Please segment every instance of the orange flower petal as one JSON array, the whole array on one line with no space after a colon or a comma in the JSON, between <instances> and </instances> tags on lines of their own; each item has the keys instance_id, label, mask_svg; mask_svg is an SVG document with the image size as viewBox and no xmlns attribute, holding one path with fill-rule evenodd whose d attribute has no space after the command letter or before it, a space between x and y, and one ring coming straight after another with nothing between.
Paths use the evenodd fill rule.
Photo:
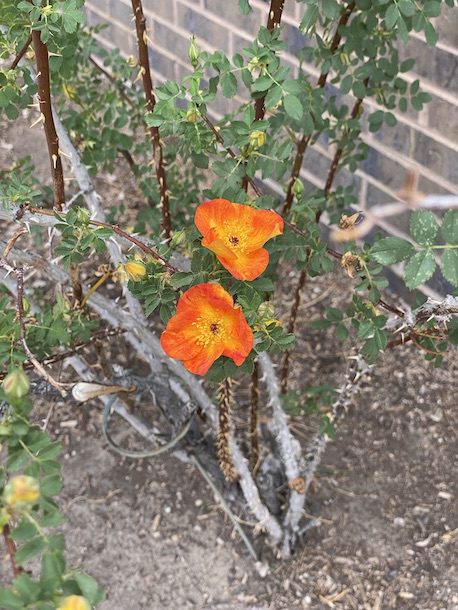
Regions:
<instances>
[{"instance_id":1,"label":"orange flower petal","mask_svg":"<svg viewBox=\"0 0 458 610\"><path fill-rule=\"evenodd\" d=\"M205 374L216 359L223 354L233 359L237 365L241 365L253 347L253 334L240 308L234 306L232 297L220 285L208 283L195 286L186 291L180 298L177 307L177 313L169 321L160 341L164 350L169 356L183 361L183 365L191 372L201 375Z\"/></svg>"},{"instance_id":2,"label":"orange flower petal","mask_svg":"<svg viewBox=\"0 0 458 610\"><path fill-rule=\"evenodd\" d=\"M214 252L221 263L235 278L243 280L253 280L264 272L268 264L269 254L262 247L267 240L282 233L284 224L282 218L275 212L267 210L259 210L247 205L235 203L222 199L216 199L202 204L196 209L195 222L197 227L203 236L202 245Z\"/></svg>"},{"instance_id":3,"label":"orange flower petal","mask_svg":"<svg viewBox=\"0 0 458 610\"><path fill-rule=\"evenodd\" d=\"M223 355L232 358L236 365L240 366L244 361L252 349L254 338L253 333L246 320L240 308L236 309L236 315L234 318L234 324L233 331L230 335L226 344Z\"/></svg>"}]
</instances>

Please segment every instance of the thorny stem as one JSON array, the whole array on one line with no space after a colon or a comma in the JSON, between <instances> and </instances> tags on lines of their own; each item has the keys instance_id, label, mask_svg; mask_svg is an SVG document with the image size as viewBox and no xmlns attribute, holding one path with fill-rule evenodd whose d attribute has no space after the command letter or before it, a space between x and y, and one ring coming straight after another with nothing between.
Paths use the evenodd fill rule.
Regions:
<instances>
[{"instance_id":1,"label":"thorny stem","mask_svg":"<svg viewBox=\"0 0 458 610\"><path fill-rule=\"evenodd\" d=\"M88 221L90 225L102 227L110 229L119 236L132 243L145 253L151 256L162 264L171 274L178 270L156 251L152 248L137 238L122 229L119 226L92 219ZM16 219L20 220L24 214L28 211L33 214L40 214L48 216L54 216L53 212L45 209L26 206L23 206L16 215ZM64 218L66 214L60 213Z\"/></svg>"},{"instance_id":2,"label":"thorny stem","mask_svg":"<svg viewBox=\"0 0 458 610\"><path fill-rule=\"evenodd\" d=\"M52 112L50 86L50 78L48 52L46 45L41 40L40 33L37 29L32 32L32 38L35 52L37 69L38 93L39 107L44 123L44 128L50 161L53 186L54 200L54 208L61 211L65 200L65 193L63 171L59 148L59 142L54 123Z\"/></svg>"},{"instance_id":3,"label":"thorny stem","mask_svg":"<svg viewBox=\"0 0 458 610\"><path fill-rule=\"evenodd\" d=\"M304 155L310 141L311 137L303 135L297 146L297 150L290 179L288 185L287 194L282 209L282 214L285 216L289 214L294 198L293 187L296 180L299 176L302 165ZM341 28L346 25L356 5L355 1L351 1L347 6L343 12L337 25L336 30L329 49L332 54L338 49L342 36ZM325 86L329 72L324 72L320 74L317 83L317 88L322 88Z\"/></svg>"},{"instance_id":4,"label":"thorny stem","mask_svg":"<svg viewBox=\"0 0 458 610\"><path fill-rule=\"evenodd\" d=\"M259 366L257 362L255 362L252 375L251 374L250 393L250 425L249 429L250 441L250 465L253 472L257 469L259 462L259 444L257 428L258 424L259 394Z\"/></svg>"},{"instance_id":5,"label":"thorny stem","mask_svg":"<svg viewBox=\"0 0 458 610\"><path fill-rule=\"evenodd\" d=\"M90 341L81 343L75 346L70 350L58 353L39 360L40 364L46 366L73 356L88 347L93 345L98 339L103 339L114 336L118 336L126 332L124 329L116 329L98 331L92 334ZM25 370L34 368L34 365L29 361L25 361L22 366ZM0 372L0 381L6 378L7 372Z\"/></svg>"},{"instance_id":6,"label":"thorny stem","mask_svg":"<svg viewBox=\"0 0 458 610\"><path fill-rule=\"evenodd\" d=\"M267 30L271 32L276 28L280 26L283 10L285 0L271 0L268 14L267 25ZM256 99L254 104L255 110L255 121L262 120L265 114L265 99L266 95L265 94ZM247 192L249 181L248 176L245 174L242 181L242 188Z\"/></svg>"},{"instance_id":7,"label":"thorny stem","mask_svg":"<svg viewBox=\"0 0 458 610\"><path fill-rule=\"evenodd\" d=\"M329 195L336 175L340 160L344 151L344 147L339 146L336 151L332 160L325 184L324 193L325 199ZM358 98L355 103L350 114L350 120L357 118L363 103L363 98ZM316 222L318 223L320 219L322 212L323 211L319 210L316 215ZM365 87L367 87L369 80L368 76L363 82Z\"/></svg>"},{"instance_id":8,"label":"thorny stem","mask_svg":"<svg viewBox=\"0 0 458 610\"><path fill-rule=\"evenodd\" d=\"M14 70L17 66L27 51L32 41L32 33L31 33L24 44L18 52L15 58L9 68L9 70Z\"/></svg>"},{"instance_id":9,"label":"thorny stem","mask_svg":"<svg viewBox=\"0 0 458 610\"><path fill-rule=\"evenodd\" d=\"M142 78L143 86L147 103L147 110L152 113L156 103L154 94L149 62L149 54L147 42L146 21L143 11L141 0L131 0L135 20L137 37L138 51L138 61ZM171 237L171 226L170 207L166 176L164 164L162 144L158 127L150 127L157 181L159 186L160 198L160 204L162 215L162 228L167 239Z\"/></svg>"},{"instance_id":10,"label":"thorny stem","mask_svg":"<svg viewBox=\"0 0 458 610\"><path fill-rule=\"evenodd\" d=\"M2 531L5 543L7 553L10 558L14 578L20 575L22 571L21 567L17 565L15 557L16 551L16 546L10 534L11 533L9 524L4 524Z\"/></svg>"},{"instance_id":11,"label":"thorny stem","mask_svg":"<svg viewBox=\"0 0 458 610\"><path fill-rule=\"evenodd\" d=\"M233 463L230 448L230 442L231 428L230 421L232 398L232 380L228 378L222 381L218 389L218 401L219 405L218 420L219 425L217 439L217 450L218 458L221 470L226 480L233 482L238 479L238 475Z\"/></svg>"},{"instance_id":12,"label":"thorny stem","mask_svg":"<svg viewBox=\"0 0 458 610\"><path fill-rule=\"evenodd\" d=\"M297 315L299 308L301 297L301 292L306 281L307 273L304 268L301 272L295 292L287 327L287 333L294 333ZM288 387L288 380L290 357L290 350L285 350L281 363L280 381L281 393L286 395Z\"/></svg>"}]
</instances>

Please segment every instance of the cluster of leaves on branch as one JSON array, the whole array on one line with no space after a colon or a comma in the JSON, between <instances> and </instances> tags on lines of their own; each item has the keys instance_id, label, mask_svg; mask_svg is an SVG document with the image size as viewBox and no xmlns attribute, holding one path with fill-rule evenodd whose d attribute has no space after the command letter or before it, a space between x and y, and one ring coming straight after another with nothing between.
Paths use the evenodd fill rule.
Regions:
<instances>
[{"instance_id":1,"label":"cluster of leaves on branch","mask_svg":"<svg viewBox=\"0 0 458 610\"><path fill-rule=\"evenodd\" d=\"M395 340L386 325L388 317L381 290L387 286L385 267L405 261L405 286L411 291L432 277L437 265L452 289L458 288L458 211L448 211L440 221L429 211L413 211L410 222L411 241L376 234L366 245L349 240L338 254L329 248L318 221L324 210L331 224L337 224L344 214L353 214L356 201L353 185L334 183L342 167L354 172L368 151L361 134L365 122L371 132L396 125L395 112L420 111L430 96L403 75L414 67L414 59L400 60L399 45L406 42L410 31L423 32L432 46L437 38L431 19L439 15L443 2L401 0L305 1L302 23L303 45L295 53L300 63L296 72L283 60L287 45L281 27L261 27L255 39L232 58L221 51L205 52L190 38L189 72L178 82L155 83L153 108L146 112L145 93L141 85L144 69L135 58L104 49L95 39L101 28L84 27L83 0L3 0L0 13L0 109L8 119L15 120L22 110L35 104L36 119L40 119L35 96L37 89L33 48L28 46L31 29L39 32L48 54L52 102L89 172L94 176L125 162L144 200L133 219L131 209L111 201L105 207L107 222L94 222L79 195L67 212L54 212L59 239L52 251L67 269L85 269L93 290L100 289L94 262L106 263L106 242L119 235L134 247L123 267L131 293L143 304L146 316L156 316L162 328L175 316L177 303L191 288L219 284L226 301L232 299L231 316L240 311L253 333L253 348L240 366L225 356L218 357L205 376L210 385L231 377L255 373L255 359L260 352L283 353L283 388L287 388L289 360L295 337L297 310L304 282L297 285L288 324L282 326L274 306L282 273L295 267L302 277L330 274L338 258L355 291L346 309L327 308L324 319L313 322L315 328L334 327L338 339L356 342L370 363ZM11 392L11 376L0 396L9 405L0 423L0 434L8 455L0 486L5 488L1 507L0 526L10 526L18 565L41 554L41 573L37 579L19 570L10 588L0 589L0 606L13 610L26 606L46 610L65 605L72 596L83 598L79 610L98 603L101 595L93 579L65 567L62 536L47 532L61 522L54 496L59 490L58 445L29 420L31 405L27 391ZM221 253L226 249L194 225L196 207L204 201L222 198L261 210L278 210L285 220L284 232L266 245L269 263L261 275L238 276ZM84 301L71 304L66 294L53 301L41 299L42 313L30 313L25 305L26 341L37 358L90 338L97 324L89 314ZM0 176L0 206L39 213L50 198L45 186L36 182L30 160L18 160ZM20 345L20 329L15 307L6 296L0 302L0 369L24 383L20 366L27 358ZM457 332L447 334L427 320L409 337L429 358L439 364L451 341L457 343ZM307 149L317 143L336 150L327 174L321 177L325 188L314 188L302 182L300 169L307 166ZM285 409L293 413L305 406L317 413L330 406L332 391L327 385L285 396ZM32 500L15 507L10 492L17 471L31 487ZM160 181L156 181L157 137L162 154L170 203L164 203ZM172 232L170 240L162 237L164 205L170 205ZM217 101L226 103L227 113L216 121L212 107ZM213 229L224 242L226 216ZM306 66L315 63L321 75L315 81ZM331 435L331 425L322 412L322 430ZM133 226L134 236L118 227L123 221ZM245 15L251 10L249 0L238 0ZM283 188L282 195L268 187L273 179ZM365 102L370 99L377 109L368 111ZM104 281L120 271L111 268ZM20 53L21 61L10 63Z\"/></svg>"}]
</instances>

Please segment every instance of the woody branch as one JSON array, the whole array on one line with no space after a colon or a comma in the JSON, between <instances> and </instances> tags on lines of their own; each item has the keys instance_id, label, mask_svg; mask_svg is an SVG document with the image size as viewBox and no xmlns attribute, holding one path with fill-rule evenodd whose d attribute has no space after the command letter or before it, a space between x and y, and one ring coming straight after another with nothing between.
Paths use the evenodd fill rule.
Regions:
<instances>
[{"instance_id":1,"label":"woody branch","mask_svg":"<svg viewBox=\"0 0 458 610\"><path fill-rule=\"evenodd\" d=\"M149 112L153 111L156 103L154 94L149 61L149 54L147 42L146 20L144 14L141 0L132 0L132 7L134 15L136 28L138 49L138 63L140 67L141 74L146 100L146 105ZM150 132L153 148L154 160L157 180L159 188L162 219L162 228L166 237L170 239L171 233L171 227L170 206L166 175L163 156L163 148L158 127L150 127Z\"/></svg>"},{"instance_id":2,"label":"woody branch","mask_svg":"<svg viewBox=\"0 0 458 610\"><path fill-rule=\"evenodd\" d=\"M65 200L65 193L63 172L59 146L59 140L56 131L53 118L51 100L49 62L47 46L41 40L39 31L35 30L32 33L32 39L36 58L39 108L42 115L50 162L53 187L54 203L54 209L61 210Z\"/></svg>"}]
</instances>

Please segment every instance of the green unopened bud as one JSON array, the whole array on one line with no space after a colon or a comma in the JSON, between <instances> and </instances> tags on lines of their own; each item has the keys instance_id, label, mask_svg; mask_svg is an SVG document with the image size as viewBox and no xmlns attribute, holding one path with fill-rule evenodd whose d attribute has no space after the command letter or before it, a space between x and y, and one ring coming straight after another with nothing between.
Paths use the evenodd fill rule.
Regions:
<instances>
[{"instance_id":1,"label":"green unopened bud","mask_svg":"<svg viewBox=\"0 0 458 610\"><path fill-rule=\"evenodd\" d=\"M199 49L196 43L195 38L196 37L192 36L190 45L188 53L188 56L190 60L192 66L195 68L198 66L200 53Z\"/></svg>"},{"instance_id":2,"label":"green unopened bud","mask_svg":"<svg viewBox=\"0 0 458 610\"><path fill-rule=\"evenodd\" d=\"M3 389L9 398L16 399L22 398L28 394L30 386L28 379L22 369L15 369L10 373L6 376L3 382Z\"/></svg>"},{"instance_id":3,"label":"green unopened bud","mask_svg":"<svg viewBox=\"0 0 458 610\"><path fill-rule=\"evenodd\" d=\"M13 508L36 503L40 496L40 489L38 480L33 477L23 475L19 475L12 478L5 487L4 492L4 499L6 505Z\"/></svg>"},{"instance_id":4,"label":"green unopened bud","mask_svg":"<svg viewBox=\"0 0 458 610\"><path fill-rule=\"evenodd\" d=\"M293 192L296 197L300 196L304 191L304 187L303 183L299 178L295 178L295 180L292 189Z\"/></svg>"},{"instance_id":5,"label":"green unopened bud","mask_svg":"<svg viewBox=\"0 0 458 610\"><path fill-rule=\"evenodd\" d=\"M266 140L265 133L256 129L249 134L249 141L252 148L256 149L264 145L264 144Z\"/></svg>"},{"instance_id":6,"label":"green unopened bud","mask_svg":"<svg viewBox=\"0 0 458 610\"><path fill-rule=\"evenodd\" d=\"M170 242L170 246L172 249L184 242L186 238L186 231L184 229L176 231L173 234Z\"/></svg>"}]
</instances>

